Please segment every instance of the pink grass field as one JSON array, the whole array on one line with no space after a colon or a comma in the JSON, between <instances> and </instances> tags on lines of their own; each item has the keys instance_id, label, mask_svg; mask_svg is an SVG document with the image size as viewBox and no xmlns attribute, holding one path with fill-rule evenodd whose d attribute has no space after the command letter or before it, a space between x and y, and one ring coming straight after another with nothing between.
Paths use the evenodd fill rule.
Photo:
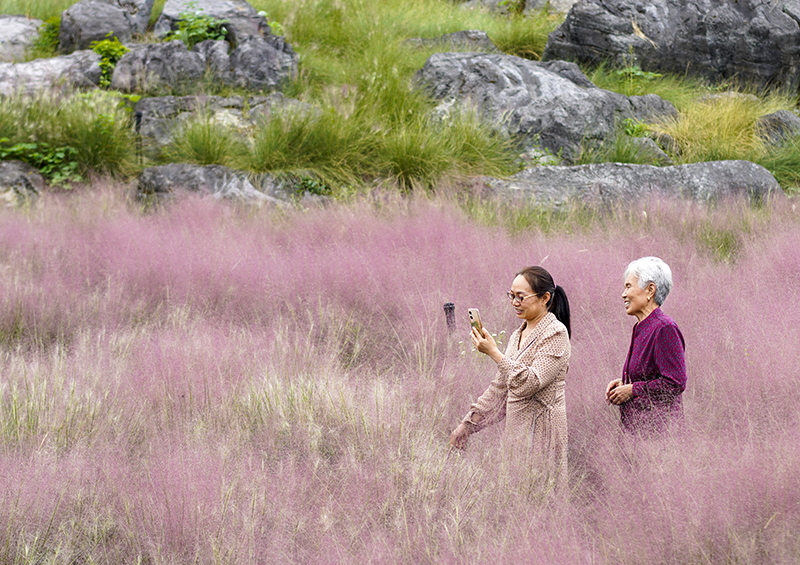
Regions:
<instances>
[{"instance_id":1,"label":"pink grass field","mask_svg":"<svg viewBox=\"0 0 800 565\"><path fill-rule=\"evenodd\" d=\"M549 563L590 564L799 563L800 546L800 213L786 199L755 210L736 202L709 208L695 204L658 203L621 209L559 233L530 229L514 234L478 223L447 198L376 201L291 211L249 210L208 200L182 199L157 212L143 213L127 203L120 186L101 182L96 189L47 200L31 210L0 210L0 564L132 563ZM556 498L518 491L498 479L499 428L475 435L464 453L448 453L449 433L493 376L493 363L467 348L467 307L478 307L489 330L508 334L517 324L504 294L520 267L543 264L568 293L572 308L573 354L566 387L570 435L570 488ZM619 433L617 409L604 403L605 383L620 375L634 320L626 316L621 302L622 272L629 261L644 255L659 255L672 266L676 285L662 309L677 321L686 337L688 381L685 433L659 442L632 441ZM442 304L455 302L458 332L448 335Z\"/></svg>"}]
</instances>

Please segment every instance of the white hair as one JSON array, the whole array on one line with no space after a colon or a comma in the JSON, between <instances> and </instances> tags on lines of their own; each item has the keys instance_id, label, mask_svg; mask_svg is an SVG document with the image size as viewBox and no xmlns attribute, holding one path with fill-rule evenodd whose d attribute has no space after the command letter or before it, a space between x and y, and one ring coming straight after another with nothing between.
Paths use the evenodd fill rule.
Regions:
<instances>
[{"instance_id":1,"label":"white hair","mask_svg":"<svg viewBox=\"0 0 800 565\"><path fill-rule=\"evenodd\" d=\"M659 306L663 304L673 285L671 269L664 261L657 257L650 256L640 258L631 262L627 267L624 274L625 280L631 275L638 277L638 285L641 289L645 289L649 283L653 283L656 288L654 299Z\"/></svg>"}]
</instances>

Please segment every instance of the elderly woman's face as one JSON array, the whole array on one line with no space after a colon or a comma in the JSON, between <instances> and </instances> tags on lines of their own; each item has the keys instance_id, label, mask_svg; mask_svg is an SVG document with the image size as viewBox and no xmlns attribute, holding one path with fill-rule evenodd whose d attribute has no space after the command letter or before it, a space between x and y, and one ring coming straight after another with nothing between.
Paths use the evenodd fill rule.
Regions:
<instances>
[{"instance_id":1,"label":"elderly woman's face","mask_svg":"<svg viewBox=\"0 0 800 565\"><path fill-rule=\"evenodd\" d=\"M638 276L631 274L625 280L622 296L627 315L635 316L640 321L652 312L655 307L653 296L655 292L655 285L651 282L645 289L640 288L639 283Z\"/></svg>"}]
</instances>

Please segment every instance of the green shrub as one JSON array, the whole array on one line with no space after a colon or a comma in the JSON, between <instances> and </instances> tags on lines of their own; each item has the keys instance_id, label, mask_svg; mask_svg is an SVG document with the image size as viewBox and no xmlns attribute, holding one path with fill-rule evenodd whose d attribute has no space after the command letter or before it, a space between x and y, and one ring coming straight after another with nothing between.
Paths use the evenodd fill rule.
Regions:
<instances>
[{"instance_id":1,"label":"green shrub","mask_svg":"<svg viewBox=\"0 0 800 565\"><path fill-rule=\"evenodd\" d=\"M101 56L100 68L102 72L100 80L100 87L106 87L110 86L112 74L117 63L126 53L130 52L130 49L120 43L120 41L110 32L104 40L91 42L91 47L93 51Z\"/></svg>"},{"instance_id":2,"label":"green shrub","mask_svg":"<svg viewBox=\"0 0 800 565\"><path fill-rule=\"evenodd\" d=\"M178 22L178 30L167 36L168 41L176 39L182 41L191 49L197 44L206 40L220 40L225 39L227 32L224 26L229 21L220 19L200 13L202 9L194 10L196 3L190 3L188 6L190 9L180 14L180 18Z\"/></svg>"},{"instance_id":3,"label":"green shrub","mask_svg":"<svg viewBox=\"0 0 800 565\"><path fill-rule=\"evenodd\" d=\"M70 182L77 182L82 180L81 176L77 173L78 167L76 148L69 146L53 147L46 142L17 143L12 145L8 138L0 138L0 160L15 159L25 162L37 168L43 176L47 178L54 184L62 184Z\"/></svg>"},{"instance_id":4,"label":"green shrub","mask_svg":"<svg viewBox=\"0 0 800 565\"><path fill-rule=\"evenodd\" d=\"M61 16L55 16L45 20L39 30L39 36L28 52L28 59L46 58L53 57L57 55L60 38L60 32Z\"/></svg>"}]
</instances>

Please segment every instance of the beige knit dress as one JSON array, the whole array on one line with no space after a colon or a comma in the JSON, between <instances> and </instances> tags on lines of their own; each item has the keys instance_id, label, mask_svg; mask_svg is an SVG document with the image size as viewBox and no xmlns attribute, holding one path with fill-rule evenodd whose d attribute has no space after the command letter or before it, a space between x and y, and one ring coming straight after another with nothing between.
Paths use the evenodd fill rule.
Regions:
<instances>
[{"instance_id":1,"label":"beige knit dress","mask_svg":"<svg viewBox=\"0 0 800 565\"><path fill-rule=\"evenodd\" d=\"M503 359L498 364L497 374L487 389L476 401L463 421L468 422L473 433L505 419L504 446L504 461L510 464L507 468L516 475L525 475L536 484L545 483L556 488L565 486L567 477L567 444L568 436L565 403L564 387L571 351L567 328L549 311L537 324L522 344L518 342L525 323L511 334ZM474 418L479 413L483 418L477 423Z\"/></svg>"}]
</instances>

